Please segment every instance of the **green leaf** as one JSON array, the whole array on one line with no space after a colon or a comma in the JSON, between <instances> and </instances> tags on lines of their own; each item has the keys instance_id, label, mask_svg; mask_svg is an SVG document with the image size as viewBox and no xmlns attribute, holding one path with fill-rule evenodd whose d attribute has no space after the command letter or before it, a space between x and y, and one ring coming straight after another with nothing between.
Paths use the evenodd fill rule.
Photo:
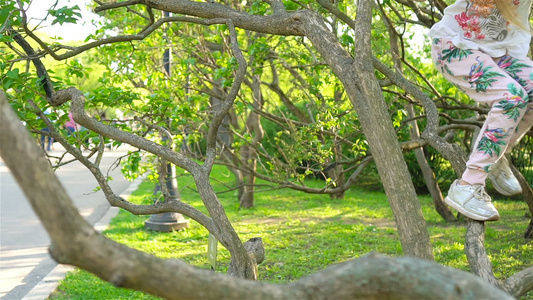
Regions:
<instances>
[{"instance_id":1,"label":"green leaf","mask_svg":"<svg viewBox=\"0 0 533 300\"><path fill-rule=\"evenodd\" d=\"M353 45L354 43L354 41L353 37L347 34L343 34L340 39L341 44L345 46L349 45Z\"/></svg>"},{"instance_id":2,"label":"green leaf","mask_svg":"<svg viewBox=\"0 0 533 300\"><path fill-rule=\"evenodd\" d=\"M0 34L0 42L13 42L13 39L9 36L4 35ZM1 32L1 27L0 30Z\"/></svg>"},{"instance_id":3,"label":"green leaf","mask_svg":"<svg viewBox=\"0 0 533 300\"><path fill-rule=\"evenodd\" d=\"M17 68L18 69L14 69L7 72L6 75L8 78L17 79L19 76L19 69Z\"/></svg>"},{"instance_id":4,"label":"green leaf","mask_svg":"<svg viewBox=\"0 0 533 300\"><path fill-rule=\"evenodd\" d=\"M7 78L5 79L4 79L2 83L3 87L5 90L9 89L13 85L14 81L13 79Z\"/></svg>"},{"instance_id":5,"label":"green leaf","mask_svg":"<svg viewBox=\"0 0 533 300\"><path fill-rule=\"evenodd\" d=\"M49 10L50 15L54 16L56 18L52 21L52 25L58 23L61 25L65 23L73 23L73 24L77 23L78 18L82 18L81 13L76 11L77 10L79 11L80 9L78 5L74 5L76 6L70 7L65 6L57 10Z\"/></svg>"},{"instance_id":6,"label":"green leaf","mask_svg":"<svg viewBox=\"0 0 533 300\"><path fill-rule=\"evenodd\" d=\"M297 10L299 8L298 4L297 4L292 1L290 1L284 0L283 2L286 9L290 11L295 10Z\"/></svg>"},{"instance_id":7,"label":"green leaf","mask_svg":"<svg viewBox=\"0 0 533 300\"><path fill-rule=\"evenodd\" d=\"M8 18L13 8L11 7L13 6L7 6L0 9L0 32L4 30L4 29L8 23Z\"/></svg>"}]
</instances>

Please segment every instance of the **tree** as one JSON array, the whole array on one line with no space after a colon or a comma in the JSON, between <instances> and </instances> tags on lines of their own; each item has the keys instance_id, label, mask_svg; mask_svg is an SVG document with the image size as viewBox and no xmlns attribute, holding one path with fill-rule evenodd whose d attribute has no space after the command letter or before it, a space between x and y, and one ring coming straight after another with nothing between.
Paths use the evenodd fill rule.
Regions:
<instances>
[{"instance_id":1,"label":"tree","mask_svg":"<svg viewBox=\"0 0 533 300\"><path fill-rule=\"evenodd\" d=\"M377 255L370 255L362 259L362 263L351 262L335 266L294 283L283 286L243 280L192 267L178 260L163 260L124 246L106 238L97 232L81 217L38 147L10 107L4 93L0 90L0 154L5 160L51 236L50 254L59 262L72 264L92 272L118 286L142 290L170 299L254 299L291 298L298 299L327 298L344 298L348 297L372 299L389 295L399 298L426 298L430 292L416 288L404 288L408 284L425 286L444 298L472 297L476 298L495 297L502 299L511 299L506 293L470 274L443 267L431 262L409 258L391 259ZM397 276L381 277L384 271ZM369 280L377 285L368 285Z\"/></svg>"},{"instance_id":2,"label":"tree","mask_svg":"<svg viewBox=\"0 0 533 300\"><path fill-rule=\"evenodd\" d=\"M58 140L94 173L110 203L137 214L150 214L174 210L192 218L207 228L229 251L231 256L230 274L246 278L255 278L255 266L261 259L261 247L245 246L233 229L209 182L209 174L217 156L219 129L234 107L242 84L246 82L247 63L239 47L240 40L234 27L271 36L290 36L303 37L304 44L310 42L311 53L320 55L321 63L335 74L352 104L378 170L395 217L402 246L406 255L431 260L433 255L425 223L403 154L398 138L381 85L393 84L397 93L425 111L426 125L421 135L422 139L408 145L414 148L429 144L450 161L458 174L464 169L464 152L456 145L450 143L440 136L441 131L459 128L453 121L446 127L439 127L441 120L436 103L446 106L445 99L433 100L409 78L388 65L387 56L377 58L372 47L373 1L360 1L355 5L348 5L342 2L319 1L315 3L270 1L256 2L250 7L241 6L239 2L197 2L176 0L154 1L132 1L101 4L94 10L102 12L111 12L123 9L144 21L145 26L136 34L125 31L123 35L116 37L93 36L93 41L79 47L69 48L44 43L28 28L22 8L11 3L14 10L3 38L6 42L16 41L26 54L12 46L14 52L34 62L41 82L47 87L47 95L35 104L27 92L12 97L18 105L34 103L33 110L47 123L47 119L40 108L45 101L55 107L70 102L75 121L91 131L94 137L126 143L153 154L191 173L195 179L199 193L209 213L209 217L179 201L166 200L152 205L134 205L116 196L107 185L105 176L48 122L51 136ZM205 130L205 143L203 163L199 164L189 157L162 144L146 134L154 130L165 132L160 123L165 120L163 111L170 107L160 108L153 113L151 109L158 106L143 105L148 109L138 122L145 127L136 134L122 126L113 126L89 116L85 107L96 104L86 102L83 94L74 87L55 91L38 57L46 53L57 59L67 59L89 49L113 43L149 39L161 25L170 22L185 22L208 26L223 24L226 37L222 40L233 53L217 61L225 64L221 71L222 101L207 119ZM502 284L494 277L483 244L484 223L468 220L467 251L472 271L487 281L503 288L513 295L520 295L531 288L531 267L517 274ZM146 287L131 275L99 265L90 266L78 260L67 246L58 241L52 248L53 255L60 262L73 264L96 273L103 278L116 284L144 290L171 298L177 294L162 294L160 287ZM404 15L399 13L391 3L379 3L379 17L393 16L404 24L412 19L402 19L407 15L415 17L415 22L429 27L440 14L445 5L439 1L424 3L395 1L409 12ZM261 112L261 92L258 88L260 77L255 74L249 82L254 95L248 128L256 128L244 132L254 137L243 157L231 155L232 162L238 159L247 163L239 165L248 175L262 176L254 170L256 149L261 136L255 113ZM6 72L7 88L24 90L28 77L20 75L12 70ZM265 295L299 296L303 290L290 286ZM133 109L136 95L123 89L108 87L100 91L130 97ZM119 249L98 236L88 242L95 245L103 242L102 249ZM285 92L278 87L273 70L271 87L283 101ZM351 176L344 185L327 189L330 194L342 192L353 180ZM24 38L34 40L44 50L36 53ZM163 17L153 11L170 11L175 16ZM287 106L296 115L306 118L295 106ZM94 248L86 246L88 256L97 255ZM353 295L352 291L342 289L337 295ZM160 262L149 259L151 265L164 267ZM358 12L354 22L347 13ZM145 81L129 79L141 87ZM158 98L168 98L165 94L158 90ZM2 150L2 156L8 161L7 150ZM289 65L288 72L296 78L296 74ZM350 41L351 30L358 39ZM12 67L15 60L7 59ZM127 61L122 67L128 69ZM324 295L335 295L329 291Z\"/></svg>"}]
</instances>

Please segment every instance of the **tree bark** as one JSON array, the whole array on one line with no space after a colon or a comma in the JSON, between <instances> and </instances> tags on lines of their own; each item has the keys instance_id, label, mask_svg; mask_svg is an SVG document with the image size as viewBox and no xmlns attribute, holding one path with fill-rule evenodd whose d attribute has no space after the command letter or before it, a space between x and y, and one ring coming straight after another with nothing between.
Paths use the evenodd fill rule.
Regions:
<instances>
[{"instance_id":1,"label":"tree bark","mask_svg":"<svg viewBox=\"0 0 533 300\"><path fill-rule=\"evenodd\" d=\"M456 217L454 216L452 212L444 202L443 196L441 191L435 178L434 172L429 165L422 148L418 148L414 150L417 161L421 169L425 183L432 197L435 208L438 213L447 221L456 221ZM412 104L407 105L408 118L412 119L414 120L410 122L411 126L410 131L412 139L420 139L420 134L418 124L415 119L414 109Z\"/></svg>"},{"instance_id":2,"label":"tree bark","mask_svg":"<svg viewBox=\"0 0 533 300\"><path fill-rule=\"evenodd\" d=\"M303 31L338 77L342 81L348 95L353 104L368 142L396 220L400 239L405 255L418 257L433 260L434 258L428 232L421 208L393 126L381 90L374 73L370 36L372 5L373 1L359 1L357 17L358 29L355 34L362 41L357 47L355 62L341 46L338 41L325 26L320 16L310 12L300 12L303 25Z\"/></svg>"},{"instance_id":3,"label":"tree bark","mask_svg":"<svg viewBox=\"0 0 533 300\"><path fill-rule=\"evenodd\" d=\"M340 187L346 185L346 178L343 166L337 162L333 162L328 167L327 165L325 173L327 178L331 178L335 183L335 187ZM345 190L342 190L341 192L329 194L331 199L343 199L345 194ZM334 146L334 154L336 159L340 161L341 155L338 153L341 152L340 146Z\"/></svg>"},{"instance_id":4,"label":"tree bark","mask_svg":"<svg viewBox=\"0 0 533 300\"><path fill-rule=\"evenodd\" d=\"M500 286L500 282L495 277L492 270L492 264L487 254L484 246L485 232L485 223L477 221L467 218L467 231L465 245L465 251L472 272L476 274L488 282L496 286Z\"/></svg>"},{"instance_id":5,"label":"tree bark","mask_svg":"<svg viewBox=\"0 0 533 300\"><path fill-rule=\"evenodd\" d=\"M255 111L261 109L263 104L260 75L254 74L252 77L252 81L250 85L253 95L253 101L252 106L255 108L250 113L246 122L246 132L251 138L250 145L244 145L241 151L242 155L242 160L246 165L246 169L249 171L243 171L244 179L244 186L243 193L239 199L239 208L250 208L254 206L254 188L256 181L255 172L257 168L257 156L256 149L264 137L264 131L260 121L260 115Z\"/></svg>"},{"instance_id":6,"label":"tree bark","mask_svg":"<svg viewBox=\"0 0 533 300\"><path fill-rule=\"evenodd\" d=\"M512 168L513 173L520 183L523 191L522 195L524 200L528 206L529 210L530 223L526 229L524 234L524 238L529 239L533 239L533 191L527 180L519 170L512 164L510 164L511 170Z\"/></svg>"},{"instance_id":7,"label":"tree bark","mask_svg":"<svg viewBox=\"0 0 533 300\"><path fill-rule=\"evenodd\" d=\"M441 191L435 178L433 171L428 163L424 153L423 148L418 147L414 149L416 159L422 172L423 177L427 187L432 197L436 211L447 221L455 221L456 219L452 212L444 203ZM398 38L398 34L391 21L383 13L384 17L385 23L389 33L390 39L391 54L394 66L398 71L403 73L401 58L403 56L400 51ZM405 105L408 115L407 117L413 121L409 121L411 140L420 140L421 137L417 121L416 122L414 108L412 102Z\"/></svg>"}]
</instances>

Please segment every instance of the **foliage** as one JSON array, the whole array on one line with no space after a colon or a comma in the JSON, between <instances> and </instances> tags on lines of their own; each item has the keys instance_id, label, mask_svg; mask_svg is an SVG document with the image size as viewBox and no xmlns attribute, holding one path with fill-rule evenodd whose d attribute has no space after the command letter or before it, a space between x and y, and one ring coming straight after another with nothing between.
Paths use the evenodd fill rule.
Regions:
<instances>
[{"instance_id":1,"label":"foliage","mask_svg":"<svg viewBox=\"0 0 533 300\"><path fill-rule=\"evenodd\" d=\"M57 9L52 9L48 10L48 11L52 17L55 17L51 24L53 25L57 23L61 24L61 25L65 23L75 23L82 17L80 13L75 10L80 10L79 6L77 5L76 5L72 7L67 7L67 6Z\"/></svg>"},{"instance_id":2,"label":"foliage","mask_svg":"<svg viewBox=\"0 0 533 300\"><path fill-rule=\"evenodd\" d=\"M43 61L51 73L57 90L73 85L84 90L88 100L87 107L96 118L102 119L122 130L146 136L155 141L161 140L161 133L149 127L153 125L167 127L172 135L172 146L200 159L204 155L206 123L211 117L214 97L225 99L237 64L227 45L227 29L225 25L202 26L194 24L176 22L166 24L142 40L125 43L104 44L87 53L57 64L45 57ZM249 76L258 76L263 83L260 89L262 104L253 104L255 89L243 86L229 121L230 129L234 132L231 150L238 157L242 148L250 145L254 134L246 131L248 117L259 111L263 116L260 121L266 133L259 144L251 144L258 152L260 172L278 183L301 181L307 176L329 177L324 171L334 164L342 167L344 177L350 176L360 160L369 155L367 141L361 131L358 119L345 95L339 80L323 62L308 41L300 37L263 35L239 30L239 41L249 63ZM400 56L411 65L404 68L405 77L429 91L431 90L424 78L430 78L442 93L468 103L468 99L439 75L429 61L429 41L421 41L414 33L420 30L420 25L406 25L387 8L390 3L384 3L381 12L376 9L372 48L377 57L385 63L392 64L396 57L391 51L391 33L381 20L386 17L390 19L402 45ZM44 111L48 108L40 91L27 83L39 80L32 67L25 73L23 63L13 63L18 57L6 48L0 48L3 54L0 66L4 89L20 99L17 108L21 117L36 134L45 126L41 121L35 122L35 110L27 107L26 100L34 98L39 108ZM128 10L124 8L109 10L101 13L105 20L99 24L100 28L85 41L95 40L119 34L136 34L148 24L147 15L152 12L143 5L134 5ZM405 112L403 91L393 86L383 88L393 124L398 128L399 141L411 140ZM351 29L338 20L327 19L329 12L313 0L300 2L324 15L343 46L352 53L356 42L351 36ZM77 22L79 6L51 7L49 17L56 23ZM20 27L22 19L14 1L6 1L7 9L0 10L0 22L5 26ZM428 155L435 158L434 171L447 184L454 172L433 149L425 149ZM254 1L247 4L235 2L239 9L255 14L269 13L271 7L262 1ZM413 155L406 152L406 159L418 190L424 192L424 183ZM472 112L462 109L442 110L453 119L464 119L472 116ZM338 7L343 13L352 14L355 8L347 3L341 2ZM163 64L164 51L170 51L170 67L168 73ZM299 5L285 0L286 9L295 10ZM463 144L464 133L458 131L454 140ZM335 179L324 180L324 186L336 187ZM233 160L234 167L246 169L244 162ZM417 115L424 115L418 104L416 108ZM98 147L100 140L93 138L93 146ZM424 128L424 119L419 119L419 127ZM164 17L163 12L155 12L158 18ZM285 101L289 101L295 109L290 109ZM410 11L404 10L403 14L409 17ZM136 170L124 170L134 175ZM55 42L45 40L50 46ZM449 123L443 119L442 125Z\"/></svg>"}]
</instances>

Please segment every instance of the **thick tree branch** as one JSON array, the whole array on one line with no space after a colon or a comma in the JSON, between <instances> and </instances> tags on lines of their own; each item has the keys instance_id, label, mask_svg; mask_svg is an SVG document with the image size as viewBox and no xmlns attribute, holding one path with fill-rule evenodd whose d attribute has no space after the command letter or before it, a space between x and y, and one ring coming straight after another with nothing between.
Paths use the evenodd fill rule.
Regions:
<instances>
[{"instance_id":1,"label":"thick tree branch","mask_svg":"<svg viewBox=\"0 0 533 300\"><path fill-rule=\"evenodd\" d=\"M529 291L533 290L533 265L513 275L507 279L504 283L504 290L515 297L519 298L525 295Z\"/></svg>"},{"instance_id":2,"label":"thick tree branch","mask_svg":"<svg viewBox=\"0 0 533 300\"><path fill-rule=\"evenodd\" d=\"M178 14L190 15L200 18L211 19L216 18L231 19L236 27L258 32L287 36L292 35L300 36L304 34L299 27L299 15L300 11L293 13L278 13L268 16L250 15L246 13L237 11L219 3L215 2L201 2L181 0L146 0L145 4L153 8Z\"/></svg>"},{"instance_id":3,"label":"thick tree branch","mask_svg":"<svg viewBox=\"0 0 533 300\"><path fill-rule=\"evenodd\" d=\"M50 47L25 26L25 32L43 48L48 53L56 60L63 60L77 55L88 50L102 45L122 42L126 42L138 40L142 40L164 24L171 22L185 22L206 25L214 24L214 22L210 20L205 20L188 17L178 16L171 17L166 17L158 19L156 22L146 27L136 35L123 35L100 39L83 45L81 46L72 48L72 50L59 55L55 50Z\"/></svg>"},{"instance_id":4,"label":"thick tree branch","mask_svg":"<svg viewBox=\"0 0 533 300\"><path fill-rule=\"evenodd\" d=\"M347 24L350 28L354 29L355 27L355 21L347 15L345 14L341 11L328 0L317 0L317 4L318 3L323 7L329 11L338 18Z\"/></svg>"},{"instance_id":5,"label":"thick tree branch","mask_svg":"<svg viewBox=\"0 0 533 300\"><path fill-rule=\"evenodd\" d=\"M496 286L500 287L503 285L495 277L492 270L492 264L488 256L484 246L485 238L485 226L484 222L475 221L467 218L467 229L465 245L465 251L472 272L476 274L488 282Z\"/></svg>"},{"instance_id":6,"label":"thick tree branch","mask_svg":"<svg viewBox=\"0 0 533 300\"><path fill-rule=\"evenodd\" d=\"M19 33L14 30L8 30L8 32L18 45L19 44L31 60L34 65L38 75L41 79L42 77L41 82L47 97L51 98L54 92L53 84L46 69L41 61L39 55L38 57L36 53L32 47Z\"/></svg>"},{"instance_id":7,"label":"thick tree branch","mask_svg":"<svg viewBox=\"0 0 533 300\"><path fill-rule=\"evenodd\" d=\"M61 135L53 127L52 123L47 120L42 112L39 113L50 129L49 133L51 137L62 145L75 159L81 163L91 172L101 188L108 202L113 206L124 209L135 215L148 215L167 212L177 212L185 215L196 221L204 227L215 236L219 235L218 229L214 224L212 219L195 208L186 203L179 201L167 201L150 205L138 205L128 201L125 199L116 195L109 185L107 178L100 169L97 163L92 162L77 148L69 144L67 140ZM33 101L29 102L36 108L37 108ZM96 162L100 161L97 158Z\"/></svg>"},{"instance_id":8,"label":"thick tree branch","mask_svg":"<svg viewBox=\"0 0 533 300\"><path fill-rule=\"evenodd\" d=\"M465 168L465 162L466 162L464 154L458 145L448 143L437 134L437 130L439 119L439 114L435 103L424 93L416 86L398 72L388 67L376 58L373 58L374 67L392 81L396 85L401 88L423 104L427 117L427 123L426 127L420 136L426 140L446 158L450 161L457 174L462 174Z\"/></svg>"},{"instance_id":9,"label":"thick tree branch","mask_svg":"<svg viewBox=\"0 0 533 300\"><path fill-rule=\"evenodd\" d=\"M274 14L277 14L286 13L285 7L282 1L280 0L265 0L272 8L274 12Z\"/></svg>"}]
</instances>

